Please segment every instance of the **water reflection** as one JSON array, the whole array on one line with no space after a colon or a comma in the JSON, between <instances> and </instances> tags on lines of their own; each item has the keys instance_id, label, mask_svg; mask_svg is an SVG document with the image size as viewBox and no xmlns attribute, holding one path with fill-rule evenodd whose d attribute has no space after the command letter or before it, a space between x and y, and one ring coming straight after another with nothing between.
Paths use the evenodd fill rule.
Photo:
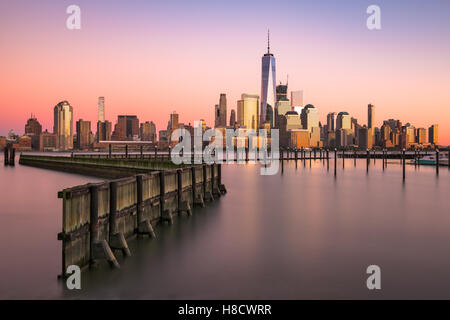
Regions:
<instances>
[{"instance_id":1,"label":"water reflection","mask_svg":"<svg viewBox=\"0 0 450 320\"><path fill-rule=\"evenodd\" d=\"M0 207L0 248L2 252L0 298L52 298L205 299L228 298L233 299L388 298L450 298L449 252L450 246L450 218L448 214L449 172L442 167L437 178L434 167L406 166L406 183L402 184L402 170L398 161L390 161L383 172L381 160L370 162L368 175L365 160L347 160L343 169L342 159L338 159L336 177L334 177L334 158L328 161L316 160L285 162L283 175L261 176L256 164L223 165L223 179L229 193L204 209L196 208L192 217L181 216L172 226L160 226L156 228L158 240L145 239L129 242L133 257L125 259L120 256L121 270L110 270L106 266L83 274L81 292L68 292L56 279L60 266L60 243L55 239L61 225L61 203L55 193L62 188L87 182L95 179L17 165L13 168L0 167ZM382 272L382 290L376 293L367 291L365 269L370 264L380 265Z\"/></svg>"}]
</instances>

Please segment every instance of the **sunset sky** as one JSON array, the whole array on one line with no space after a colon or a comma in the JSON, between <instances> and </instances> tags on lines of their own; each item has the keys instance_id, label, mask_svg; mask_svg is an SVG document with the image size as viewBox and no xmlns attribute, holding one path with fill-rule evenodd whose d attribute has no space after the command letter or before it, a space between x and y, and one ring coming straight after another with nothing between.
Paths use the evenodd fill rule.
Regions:
<instances>
[{"instance_id":1,"label":"sunset sky","mask_svg":"<svg viewBox=\"0 0 450 320\"><path fill-rule=\"evenodd\" d=\"M375 104L375 123L379 127L384 119L393 118L421 127L439 124L439 143L450 145L450 1L379 1L335 1L267 1L167 0L163 1L111 0L50 0L32 1L15 0L0 2L0 135L6 135L10 129L23 135L25 122L33 112L45 129L53 130L53 108L59 101L68 100L74 109L74 122L80 118L92 121L93 132L97 118L97 96L105 96L106 118L115 124L118 114L136 114L141 122L153 120L159 129L165 129L171 112L178 111L181 122L188 123L202 118L213 126L214 106L218 102L220 93L227 93L228 116L242 93L260 94L261 57L266 51L267 28L271 34L271 47L277 63L277 82L284 81L289 73L289 90L304 90L304 102L314 104L319 109L320 119L324 124L328 112L347 111L362 124L367 123L367 103ZM66 9L71 3L81 7L81 30L67 30L66 25ZM371 3L381 6L381 30L371 31L366 28L367 8Z\"/></svg>"}]
</instances>

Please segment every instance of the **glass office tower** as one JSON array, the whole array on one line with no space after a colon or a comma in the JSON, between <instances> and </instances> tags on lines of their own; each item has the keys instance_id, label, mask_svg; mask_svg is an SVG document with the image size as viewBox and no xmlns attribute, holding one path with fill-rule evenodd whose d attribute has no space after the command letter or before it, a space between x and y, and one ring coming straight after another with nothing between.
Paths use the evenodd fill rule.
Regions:
<instances>
[{"instance_id":1,"label":"glass office tower","mask_svg":"<svg viewBox=\"0 0 450 320\"><path fill-rule=\"evenodd\" d=\"M261 93L261 102L260 121L261 125L269 119L272 123L271 124L271 128L273 125L273 120L274 118L273 111L275 107L276 97L276 68L274 55L270 53L270 40L268 36L268 50L266 54L262 57L262 70ZM269 110L272 114L268 115L268 105L270 106Z\"/></svg>"}]
</instances>

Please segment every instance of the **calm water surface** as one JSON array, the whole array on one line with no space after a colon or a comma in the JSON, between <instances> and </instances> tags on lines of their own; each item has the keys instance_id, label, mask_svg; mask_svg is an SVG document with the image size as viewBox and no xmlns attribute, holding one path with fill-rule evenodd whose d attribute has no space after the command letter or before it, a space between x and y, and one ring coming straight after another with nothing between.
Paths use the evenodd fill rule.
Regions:
<instances>
[{"instance_id":1,"label":"calm water surface","mask_svg":"<svg viewBox=\"0 0 450 320\"><path fill-rule=\"evenodd\" d=\"M260 176L258 165L223 165L223 179L229 193L203 209L196 208L193 216L176 219L174 225L157 227L158 240L145 239L129 243L133 256L127 259L119 258L121 270L102 268L82 274L82 291L69 293L56 278L61 268L61 246L56 234L61 231L62 203L56 193L63 188L95 181L100 179L22 166L4 167L0 158L0 298L77 299L360 299L450 298L450 174L447 168L442 167L438 178L434 168L407 166L406 184L402 183L401 166L393 161L383 173L380 160L372 164L367 175L364 160L359 160L355 168L352 159L348 159L343 170L342 159L338 160L337 179L333 174L333 160L329 169L322 161L299 162L296 169L294 161L286 162L283 175ZM366 267L372 264L380 265L382 274L382 290L375 292L366 289Z\"/></svg>"}]
</instances>

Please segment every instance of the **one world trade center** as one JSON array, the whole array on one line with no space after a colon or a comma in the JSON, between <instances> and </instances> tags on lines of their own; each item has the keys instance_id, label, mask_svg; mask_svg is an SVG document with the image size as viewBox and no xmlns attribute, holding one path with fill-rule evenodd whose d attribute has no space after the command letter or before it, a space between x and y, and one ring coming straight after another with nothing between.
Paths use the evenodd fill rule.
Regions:
<instances>
[{"instance_id":1,"label":"one world trade center","mask_svg":"<svg viewBox=\"0 0 450 320\"><path fill-rule=\"evenodd\" d=\"M260 120L261 126L266 122L269 122L271 127L273 127L274 121L274 111L276 99L276 72L275 59L272 53L270 53L270 43L269 32L268 34L268 43L267 52L262 58L262 67L261 90L261 110L260 114L261 118Z\"/></svg>"}]
</instances>

